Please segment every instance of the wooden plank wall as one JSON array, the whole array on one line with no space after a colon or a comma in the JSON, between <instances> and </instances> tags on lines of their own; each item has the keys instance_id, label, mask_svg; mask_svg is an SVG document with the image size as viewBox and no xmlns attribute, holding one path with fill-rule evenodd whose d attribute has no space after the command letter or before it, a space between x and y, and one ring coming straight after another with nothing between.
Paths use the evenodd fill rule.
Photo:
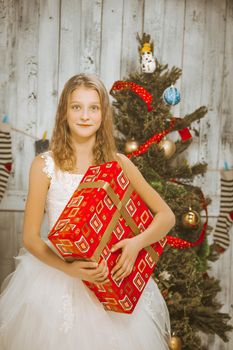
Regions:
<instances>
[{"instance_id":1,"label":"wooden plank wall","mask_svg":"<svg viewBox=\"0 0 233 350\"><path fill-rule=\"evenodd\" d=\"M13 155L13 169L6 194L0 205L0 227L1 231L0 262L0 281L14 269L14 259L21 245L23 212L28 184L28 171L34 155L34 137L40 138L45 130L51 135L58 98L64 84L69 77L79 72L91 72L99 74L109 90L115 80L121 79L134 70L140 69L137 47L136 33L144 31L151 34L155 44L155 53L161 63L168 63L170 67L174 65L183 68L183 74L176 86L181 90L182 102L172 110L175 116L182 116L191 112L201 105L206 105L209 110L208 115L194 126L200 133L200 138L195 140L186 153L191 165L199 160L208 162L208 171L205 177L199 177L194 181L213 199L209 210L211 223L214 227L219 210L220 188L220 172L226 160L231 169L233 166L233 101L232 97L233 81L232 59L233 55L233 0L96 0L0 0L0 117L7 114L13 127L29 133L32 137L27 136L20 132L12 131ZM232 243L230 248L214 266L211 273L221 279L222 291L220 298L224 305L222 309L232 315L233 293L233 281L231 267L233 262ZM226 345L216 337L209 337L207 341L209 349L229 350L233 348L233 339ZM48 228L46 220L41 233L46 234Z\"/></svg>"}]
</instances>

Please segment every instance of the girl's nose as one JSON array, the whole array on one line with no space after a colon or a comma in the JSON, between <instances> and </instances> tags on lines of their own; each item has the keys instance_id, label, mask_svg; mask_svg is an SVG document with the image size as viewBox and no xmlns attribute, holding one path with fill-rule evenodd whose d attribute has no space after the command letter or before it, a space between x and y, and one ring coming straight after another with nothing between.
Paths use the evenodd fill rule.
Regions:
<instances>
[{"instance_id":1,"label":"girl's nose","mask_svg":"<svg viewBox=\"0 0 233 350\"><path fill-rule=\"evenodd\" d=\"M89 115L88 110L83 110L83 112L81 116L81 119L84 120L88 120L89 119Z\"/></svg>"}]
</instances>

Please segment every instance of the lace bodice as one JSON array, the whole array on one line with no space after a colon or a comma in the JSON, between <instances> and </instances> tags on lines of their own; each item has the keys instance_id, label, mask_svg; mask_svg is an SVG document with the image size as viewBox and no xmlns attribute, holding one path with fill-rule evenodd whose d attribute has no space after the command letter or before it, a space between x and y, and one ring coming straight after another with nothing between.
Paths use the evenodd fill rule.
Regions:
<instances>
[{"instance_id":1,"label":"lace bodice","mask_svg":"<svg viewBox=\"0 0 233 350\"><path fill-rule=\"evenodd\" d=\"M40 155L45 161L45 165L43 171L50 179L50 186L47 194L46 203L46 207L45 207L48 217L49 226L49 230L52 228L65 206L76 188L79 184L84 174L73 174L66 171L64 172L55 168L55 164L51 152L47 151Z\"/></svg>"}]
</instances>

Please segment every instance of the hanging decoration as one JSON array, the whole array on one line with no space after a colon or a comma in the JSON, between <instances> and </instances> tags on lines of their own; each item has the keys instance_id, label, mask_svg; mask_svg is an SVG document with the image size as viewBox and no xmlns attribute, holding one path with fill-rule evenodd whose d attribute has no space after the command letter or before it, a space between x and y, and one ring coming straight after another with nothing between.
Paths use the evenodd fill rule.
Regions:
<instances>
[{"instance_id":1,"label":"hanging decoration","mask_svg":"<svg viewBox=\"0 0 233 350\"><path fill-rule=\"evenodd\" d=\"M173 86L173 83L170 87L166 88L163 94L163 100L166 104L171 105L175 105L179 103L181 98L180 97L180 93L177 88Z\"/></svg>"},{"instance_id":2,"label":"hanging decoration","mask_svg":"<svg viewBox=\"0 0 233 350\"><path fill-rule=\"evenodd\" d=\"M220 170L220 186L221 190L220 195L220 210L215 229L213 237L215 245L217 250L222 253L229 247L230 243L230 236L229 231L233 224L233 169L229 169L227 162L225 160L225 169Z\"/></svg>"},{"instance_id":3,"label":"hanging decoration","mask_svg":"<svg viewBox=\"0 0 233 350\"><path fill-rule=\"evenodd\" d=\"M10 126L8 123L8 117L7 119L5 115L3 122L0 122L0 201L1 201L6 190L10 173L12 169L12 156L11 141Z\"/></svg>"},{"instance_id":4,"label":"hanging decoration","mask_svg":"<svg viewBox=\"0 0 233 350\"><path fill-rule=\"evenodd\" d=\"M169 346L170 350L181 350L182 348L182 342L180 337L179 337L173 333L169 341Z\"/></svg>"},{"instance_id":5,"label":"hanging decoration","mask_svg":"<svg viewBox=\"0 0 233 350\"><path fill-rule=\"evenodd\" d=\"M126 142L125 146L125 150L126 154L128 154L135 151L139 146L138 142L134 139L134 138Z\"/></svg>"},{"instance_id":6,"label":"hanging decoration","mask_svg":"<svg viewBox=\"0 0 233 350\"><path fill-rule=\"evenodd\" d=\"M174 154L176 150L176 146L174 142L171 140L165 138L159 142L159 145L158 143L160 149L164 151L164 154L167 159L168 159Z\"/></svg>"},{"instance_id":7,"label":"hanging decoration","mask_svg":"<svg viewBox=\"0 0 233 350\"><path fill-rule=\"evenodd\" d=\"M186 141L191 138L192 138L192 136L188 128L187 127L179 130L178 131L181 137L182 141Z\"/></svg>"},{"instance_id":8,"label":"hanging decoration","mask_svg":"<svg viewBox=\"0 0 233 350\"><path fill-rule=\"evenodd\" d=\"M155 71L156 67L156 62L152 52L151 45L151 44L147 42L145 43L144 43L142 48L141 49L141 64L142 72L145 73L152 73Z\"/></svg>"},{"instance_id":9,"label":"hanging decoration","mask_svg":"<svg viewBox=\"0 0 233 350\"><path fill-rule=\"evenodd\" d=\"M129 89L131 90L139 96L147 105L148 111L150 111L152 110L152 106L151 105L153 97L152 96L146 89L139 85L133 82L120 81L116 81L113 85L110 91L110 95L111 93L114 97L113 91L119 91L125 89Z\"/></svg>"},{"instance_id":10,"label":"hanging decoration","mask_svg":"<svg viewBox=\"0 0 233 350\"><path fill-rule=\"evenodd\" d=\"M43 135L42 139L38 140L35 141L35 151L36 155L40 154L48 150L49 146L49 140L45 137L47 137L47 131L45 131Z\"/></svg>"},{"instance_id":11,"label":"hanging decoration","mask_svg":"<svg viewBox=\"0 0 233 350\"><path fill-rule=\"evenodd\" d=\"M166 236L167 240L167 244L168 244L173 248L178 249L182 249L189 248L197 246L202 243L205 237L208 221L208 217L207 204L204 196L201 190L200 191L200 202L204 211L206 216L204 224L203 224L201 232L199 238L194 242L190 242L182 239L178 237L169 236L169 235ZM173 182L180 183L180 182L173 180L172 179Z\"/></svg>"},{"instance_id":12,"label":"hanging decoration","mask_svg":"<svg viewBox=\"0 0 233 350\"><path fill-rule=\"evenodd\" d=\"M189 206L189 211L183 214L182 217L182 223L184 227L193 229L197 228L198 225L200 221L200 217L199 214L190 207Z\"/></svg>"}]
</instances>

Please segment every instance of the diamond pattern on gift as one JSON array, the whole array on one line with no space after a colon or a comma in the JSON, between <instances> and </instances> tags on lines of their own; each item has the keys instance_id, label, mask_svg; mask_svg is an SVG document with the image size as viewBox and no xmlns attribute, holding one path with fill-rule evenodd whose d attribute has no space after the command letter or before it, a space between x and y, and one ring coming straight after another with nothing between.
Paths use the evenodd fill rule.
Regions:
<instances>
[{"instance_id":1,"label":"diamond pattern on gift","mask_svg":"<svg viewBox=\"0 0 233 350\"><path fill-rule=\"evenodd\" d=\"M144 286L145 286L145 282L143 278L142 277L139 272L138 272L135 277L134 276L133 282L137 289L141 292Z\"/></svg>"},{"instance_id":2,"label":"diamond pattern on gift","mask_svg":"<svg viewBox=\"0 0 233 350\"><path fill-rule=\"evenodd\" d=\"M68 240L64 240L60 239L60 244L57 243L56 245L60 252L65 255L68 254L70 254L72 251L72 243Z\"/></svg>"},{"instance_id":3,"label":"diamond pattern on gift","mask_svg":"<svg viewBox=\"0 0 233 350\"><path fill-rule=\"evenodd\" d=\"M130 310L133 306L133 305L130 300L126 295L124 298L125 299L119 300L119 302L122 306L124 310Z\"/></svg>"},{"instance_id":4,"label":"diamond pattern on gift","mask_svg":"<svg viewBox=\"0 0 233 350\"><path fill-rule=\"evenodd\" d=\"M123 190L128 186L129 182L129 181L124 175L123 171L118 175L117 180L120 186Z\"/></svg>"},{"instance_id":5,"label":"diamond pattern on gift","mask_svg":"<svg viewBox=\"0 0 233 350\"><path fill-rule=\"evenodd\" d=\"M144 225L140 222L138 225L138 227L140 231L141 232L145 231L145 229Z\"/></svg>"},{"instance_id":6,"label":"diamond pattern on gift","mask_svg":"<svg viewBox=\"0 0 233 350\"><path fill-rule=\"evenodd\" d=\"M59 230L67 224L68 224L70 220L68 219L62 219L64 220L59 220L56 226L55 227L55 231L58 230Z\"/></svg>"},{"instance_id":7,"label":"diamond pattern on gift","mask_svg":"<svg viewBox=\"0 0 233 350\"><path fill-rule=\"evenodd\" d=\"M130 198L128 202L127 202L125 207L126 207L127 210L130 215L133 216L137 209L134 203L131 198Z\"/></svg>"},{"instance_id":8,"label":"diamond pattern on gift","mask_svg":"<svg viewBox=\"0 0 233 350\"><path fill-rule=\"evenodd\" d=\"M71 223L67 224L63 229L62 232L68 232L73 231L73 229L77 226L74 224L69 224Z\"/></svg>"},{"instance_id":9,"label":"diamond pattern on gift","mask_svg":"<svg viewBox=\"0 0 233 350\"><path fill-rule=\"evenodd\" d=\"M104 202L109 210L111 210L112 209L114 205L112 201L108 195L107 194L104 198Z\"/></svg>"},{"instance_id":10,"label":"diamond pattern on gift","mask_svg":"<svg viewBox=\"0 0 233 350\"><path fill-rule=\"evenodd\" d=\"M147 266L145 261L143 259L139 262L138 267L138 269L140 273L142 273L146 267Z\"/></svg>"},{"instance_id":11,"label":"diamond pattern on gift","mask_svg":"<svg viewBox=\"0 0 233 350\"><path fill-rule=\"evenodd\" d=\"M96 212L92 217L89 222L91 226L96 233L100 233L99 232L101 229L103 225L101 221L97 215Z\"/></svg>"},{"instance_id":12,"label":"diamond pattern on gift","mask_svg":"<svg viewBox=\"0 0 233 350\"><path fill-rule=\"evenodd\" d=\"M166 237L165 237L161 239L158 243L163 247L166 245L167 239Z\"/></svg>"},{"instance_id":13,"label":"diamond pattern on gift","mask_svg":"<svg viewBox=\"0 0 233 350\"><path fill-rule=\"evenodd\" d=\"M80 209L81 208L75 208L71 209L71 210L68 215L68 217L76 217L78 212Z\"/></svg>"},{"instance_id":14,"label":"diamond pattern on gift","mask_svg":"<svg viewBox=\"0 0 233 350\"><path fill-rule=\"evenodd\" d=\"M151 268L155 266L155 263L149 254L147 253L145 257L145 259L149 266ZM156 253L158 256L159 258L159 255L156 251Z\"/></svg>"},{"instance_id":15,"label":"diamond pattern on gift","mask_svg":"<svg viewBox=\"0 0 233 350\"><path fill-rule=\"evenodd\" d=\"M103 210L104 206L102 199L97 205L96 207L96 211L99 215L102 210Z\"/></svg>"},{"instance_id":16,"label":"diamond pattern on gift","mask_svg":"<svg viewBox=\"0 0 233 350\"><path fill-rule=\"evenodd\" d=\"M98 290L98 292L104 292L102 293L106 292L106 290L104 286L104 285L96 283L95 285L97 286Z\"/></svg>"},{"instance_id":17,"label":"diamond pattern on gift","mask_svg":"<svg viewBox=\"0 0 233 350\"><path fill-rule=\"evenodd\" d=\"M141 216L142 217L140 217L143 224L145 224L148 220L150 218L149 214L145 209L144 211Z\"/></svg>"},{"instance_id":18,"label":"diamond pattern on gift","mask_svg":"<svg viewBox=\"0 0 233 350\"><path fill-rule=\"evenodd\" d=\"M88 223L86 222L85 222L82 227L81 230L81 232L86 238L89 237L90 233L91 233L91 229Z\"/></svg>"},{"instance_id":19,"label":"diamond pattern on gift","mask_svg":"<svg viewBox=\"0 0 233 350\"><path fill-rule=\"evenodd\" d=\"M111 168L113 164L111 163L107 163L106 166L106 168Z\"/></svg>"},{"instance_id":20,"label":"diamond pattern on gift","mask_svg":"<svg viewBox=\"0 0 233 350\"><path fill-rule=\"evenodd\" d=\"M105 298L106 303L110 305L118 305L117 300L114 298Z\"/></svg>"},{"instance_id":21,"label":"diamond pattern on gift","mask_svg":"<svg viewBox=\"0 0 233 350\"><path fill-rule=\"evenodd\" d=\"M78 207L81 203L84 198L84 196L79 196L77 197L73 197L70 202L67 206L68 207Z\"/></svg>"},{"instance_id":22,"label":"diamond pattern on gift","mask_svg":"<svg viewBox=\"0 0 233 350\"><path fill-rule=\"evenodd\" d=\"M79 240L74 242L74 243L79 250L83 253L86 253L90 248L90 246L84 237L82 236Z\"/></svg>"},{"instance_id":23,"label":"diamond pattern on gift","mask_svg":"<svg viewBox=\"0 0 233 350\"><path fill-rule=\"evenodd\" d=\"M113 231L113 232L117 238L119 240L120 240L124 233L125 232L122 226L119 221L119 219L117 223L117 224L114 230Z\"/></svg>"},{"instance_id":24,"label":"diamond pattern on gift","mask_svg":"<svg viewBox=\"0 0 233 350\"><path fill-rule=\"evenodd\" d=\"M111 252L108 246L106 245L101 254L102 257L107 261L109 258L111 254Z\"/></svg>"},{"instance_id":25,"label":"diamond pattern on gift","mask_svg":"<svg viewBox=\"0 0 233 350\"><path fill-rule=\"evenodd\" d=\"M124 288L124 292L129 296L133 295L134 291L134 289L131 283L132 282L129 282L125 284Z\"/></svg>"}]
</instances>

